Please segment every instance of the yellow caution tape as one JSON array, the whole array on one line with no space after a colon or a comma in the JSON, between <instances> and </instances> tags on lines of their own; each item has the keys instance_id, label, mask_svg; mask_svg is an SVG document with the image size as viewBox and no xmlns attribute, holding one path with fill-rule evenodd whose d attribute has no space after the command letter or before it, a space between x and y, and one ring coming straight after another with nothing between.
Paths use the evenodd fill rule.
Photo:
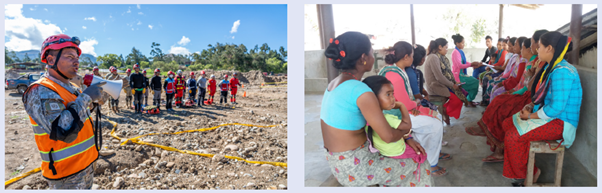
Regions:
<instances>
[{"instance_id":1,"label":"yellow caution tape","mask_svg":"<svg viewBox=\"0 0 602 193\"><path fill-rule=\"evenodd\" d=\"M138 144L151 146L160 148L165 150L194 155L202 156L211 158L216 154L207 154L184 150L180 150L172 147L149 143L140 140L140 138L145 136L165 134L166 135L178 134L194 132L201 132L213 130L222 127L232 125L238 125L252 127L259 127L266 128L275 127L279 125L270 125L266 126L258 125L247 124L237 123L226 123L228 124L223 124L216 126L208 128L203 128L191 130L187 130L178 132L171 133L167 132L161 133L152 133L146 134L132 138L129 138L120 145L125 145L129 141ZM283 167L287 167L287 163L279 162L257 161L253 161L247 160L239 157L226 155L223 157L231 159L242 161L253 164L268 164ZM115 135L115 130L118 124L112 121L108 121L114 125L113 129L110 134L113 137L121 141L122 139Z\"/></svg>"},{"instance_id":2,"label":"yellow caution tape","mask_svg":"<svg viewBox=\"0 0 602 193\"><path fill-rule=\"evenodd\" d=\"M17 181L30 175L41 171L41 167L34 169L26 173L22 174L21 175L11 179L5 182L5 187Z\"/></svg>"},{"instance_id":3,"label":"yellow caution tape","mask_svg":"<svg viewBox=\"0 0 602 193\"><path fill-rule=\"evenodd\" d=\"M230 123L226 124L222 124L214 127L191 130L182 131L173 133L151 133L128 139L120 145L126 145L127 141L131 141L138 144L151 146L161 148L165 150L194 155L202 156L212 158L215 154L206 154L200 153L184 150L180 150L172 147L149 143L142 141L138 138L150 135L169 134L179 134L193 132L200 132L212 130L216 129L220 127L232 125L238 125L252 127L259 127L266 128L275 127L279 125L270 125L266 126L258 125L247 124L237 123ZM268 164L283 167L287 167L287 163L279 162L256 161L252 161L248 160L238 157L225 155L225 158L237 160L242 161L253 164ZM30 175L41 171L41 167L39 167L21 175L17 177L11 179L5 182L5 187L17 181ZM110 133L111 136L121 141L121 138L115 135L115 130L117 127L117 123L112 121L108 120L113 125L113 129Z\"/></svg>"}]
</instances>

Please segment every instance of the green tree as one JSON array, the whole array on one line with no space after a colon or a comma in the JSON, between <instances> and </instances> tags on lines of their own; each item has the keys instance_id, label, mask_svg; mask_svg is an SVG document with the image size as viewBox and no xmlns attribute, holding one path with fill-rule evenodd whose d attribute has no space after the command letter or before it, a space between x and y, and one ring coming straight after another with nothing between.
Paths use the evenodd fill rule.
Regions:
<instances>
[{"instance_id":1,"label":"green tree","mask_svg":"<svg viewBox=\"0 0 602 193\"><path fill-rule=\"evenodd\" d=\"M157 60L159 61L163 61L163 53L161 49L159 48L160 44L155 42L152 42L150 55L154 56L153 61Z\"/></svg>"},{"instance_id":2,"label":"green tree","mask_svg":"<svg viewBox=\"0 0 602 193\"><path fill-rule=\"evenodd\" d=\"M40 58L38 57L34 58L32 61L33 63L37 63L41 64L42 63Z\"/></svg>"},{"instance_id":3,"label":"green tree","mask_svg":"<svg viewBox=\"0 0 602 193\"><path fill-rule=\"evenodd\" d=\"M480 42L486 35L485 36L486 30L486 20L482 19L478 19L477 21L476 19L472 25L471 32L472 32L470 36L472 41L469 43L472 47L475 42Z\"/></svg>"},{"instance_id":4,"label":"green tree","mask_svg":"<svg viewBox=\"0 0 602 193\"><path fill-rule=\"evenodd\" d=\"M121 62L119 58L120 57L115 54L106 54L103 56L98 56L97 58L97 62L100 62L99 68L107 69L111 66L121 66Z\"/></svg>"},{"instance_id":5,"label":"green tree","mask_svg":"<svg viewBox=\"0 0 602 193\"><path fill-rule=\"evenodd\" d=\"M15 62L11 56L11 55L8 49L5 46L5 64L11 64L15 63ZM14 53L13 51L12 53Z\"/></svg>"},{"instance_id":6,"label":"green tree","mask_svg":"<svg viewBox=\"0 0 602 193\"><path fill-rule=\"evenodd\" d=\"M31 58L29 57L27 53L26 52L23 60L23 62L31 62Z\"/></svg>"},{"instance_id":7,"label":"green tree","mask_svg":"<svg viewBox=\"0 0 602 193\"><path fill-rule=\"evenodd\" d=\"M146 69L150 67L150 66L149 62L145 61L141 61L139 64L141 68L142 69Z\"/></svg>"},{"instance_id":8,"label":"green tree","mask_svg":"<svg viewBox=\"0 0 602 193\"><path fill-rule=\"evenodd\" d=\"M79 63L80 61L80 66L87 67L96 65L91 59L91 58L86 56L82 58L80 58Z\"/></svg>"},{"instance_id":9,"label":"green tree","mask_svg":"<svg viewBox=\"0 0 602 193\"><path fill-rule=\"evenodd\" d=\"M279 59L274 57L273 58L269 58L267 61L266 71L271 72L280 72L281 70L281 66L283 62Z\"/></svg>"}]
</instances>

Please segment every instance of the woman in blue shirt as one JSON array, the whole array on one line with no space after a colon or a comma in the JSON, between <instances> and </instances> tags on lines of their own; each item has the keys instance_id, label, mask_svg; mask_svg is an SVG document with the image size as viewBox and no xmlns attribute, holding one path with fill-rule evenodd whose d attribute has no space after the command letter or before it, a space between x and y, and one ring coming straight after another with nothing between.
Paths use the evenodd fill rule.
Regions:
<instances>
[{"instance_id":1,"label":"woman in blue shirt","mask_svg":"<svg viewBox=\"0 0 602 193\"><path fill-rule=\"evenodd\" d=\"M410 159L392 159L369 151L366 133L363 128L368 123L384 142L388 143L400 140L408 132L395 129L390 126L383 114L376 96L368 86L360 81L364 73L372 69L374 62L373 52L369 38L364 34L357 32L347 32L331 40L325 51L325 56L333 61L333 66L343 72L330 82L324 94L320 116L322 134L326 151L326 158L329 163L332 173L343 186L367 186L371 185L396 186L432 186L432 181L430 177L429 163L419 165L423 174L414 173L419 164ZM417 152L424 154L424 150L412 137L406 137L406 144ZM397 128L411 127L411 122L402 122ZM396 109L401 108L402 103L396 103Z\"/></svg>"},{"instance_id":2,"label":"woman in blue shirt","mask_svg":"<svg viewBox=\"0 0 602 193\"><path fill-rule=\"evenodd\" d=\"M563 58L566 52L571 51L571 38L563 35L558 32L554 31L543 34L539 41L538 57L545 62L544 68L535 75L531 91L532 103L525 106L521 112L515 114L511 117L504 120L503 126L505 130L504 143L504 162L503 175L514 180L513 185L522 186L526 175L534 175L534 183L541 172L536 167L533 174L527 174L527 161L530 141L555 140L569 148L574 140L579 118L580 108L582 100L582 88L577 70Z\"/></svg>"}]
</instances>

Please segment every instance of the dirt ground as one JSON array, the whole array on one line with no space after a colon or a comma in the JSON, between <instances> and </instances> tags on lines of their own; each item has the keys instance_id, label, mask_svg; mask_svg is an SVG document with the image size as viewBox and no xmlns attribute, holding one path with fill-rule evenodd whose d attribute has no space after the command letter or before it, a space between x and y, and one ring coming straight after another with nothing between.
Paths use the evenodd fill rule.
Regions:
<instances>
[{"instance_id":1,"label":"dirt ground","mask_svg":"<svg viewBox=\"0 0 602 193\"><path fill-rule=\"evenodd\" d=\"M287 87L261 88L251 78L244 88L239 88L236 105L217 105L189 108L174 108L175 112L168 112L161 106L162 113L155 115L141 114L133 114L133 110L125 108L125 95L122 91L120 98L121 113L111 114L107 103L102 108L103 115L102 128L103 150L114 151L111 155L99 157L96 163L93 189L287 189L287 168L268 165L251 164L241 161L221 159L223 155L232 155L255 161L287 162ZM5 96L5 181L40 166L41 162L28 117L21 101L21 96L14 91L7 90ZM210 131L171 135L157 135L141 138L146 141L179 149L203 153L209 153L220 155L212 158L166 151L158 148L142 145L132 144L120 146L119 141L109 135L112 126L107 120L118 122L117 135L123 138L132 138L143 134L159 132L173 132L211 127L226 123L240 123L262 125L281 125L270 128L264 128L240 126L227 126ZM5 187L7 189L48 189L47 183L39 172ZM248 97L241 97L246 90ZM147 100L152 104L152 95ZM218 95L214 101L220 102Z\"/></svg>"}]
</instances>

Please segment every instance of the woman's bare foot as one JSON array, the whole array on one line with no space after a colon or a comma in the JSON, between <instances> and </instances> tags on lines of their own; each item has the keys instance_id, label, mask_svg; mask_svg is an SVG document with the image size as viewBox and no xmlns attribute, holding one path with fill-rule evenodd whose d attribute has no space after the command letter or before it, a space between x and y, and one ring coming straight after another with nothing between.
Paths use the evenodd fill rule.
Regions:
<instances>
[{"instance_id":1,"label":"woman's bare foot","mask_svg":"<svg viewBox=\"0 0 602 193\"><path fill-rule=\"evenodd\" d=\"M491 162L489 163L496 162L503 162L504 160L504 156L502 153L501 155L496 152L492 154L481 160L484 162Z\"/></svg>"}]
</instances>

